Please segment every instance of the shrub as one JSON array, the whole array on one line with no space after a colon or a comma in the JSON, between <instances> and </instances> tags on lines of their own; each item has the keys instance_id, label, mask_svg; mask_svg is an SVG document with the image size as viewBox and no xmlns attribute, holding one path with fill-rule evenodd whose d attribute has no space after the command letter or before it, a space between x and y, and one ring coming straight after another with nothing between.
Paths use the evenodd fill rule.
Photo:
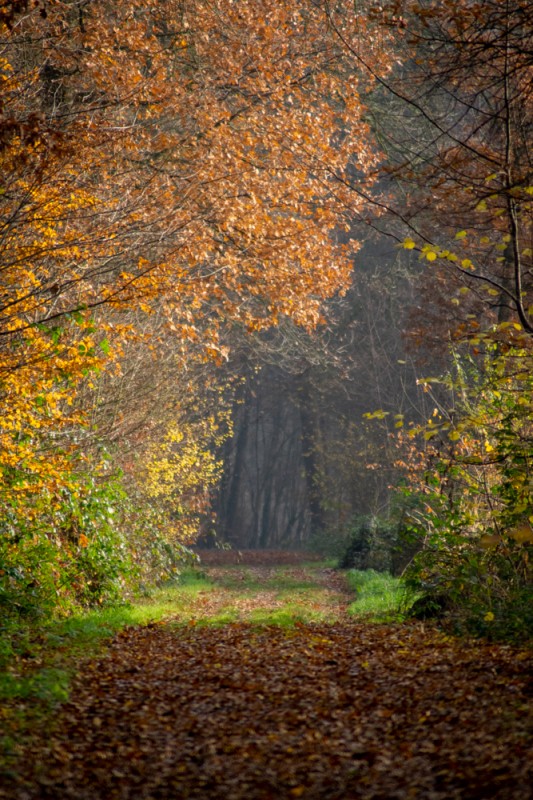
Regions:
<instances>
[{"instance_id":1,"label":"shrub","mask_svg":"<svg viewBox=\"0 0 533 800\"><path fill-rule=\"evenodd\" d=\"M393 519L388 521L372 518L360 520L354 520L344 548L339 560L339 569L373 570L380 572L390 572L395 575L401 574L405 565L412 558L413 542L405 538L403 528Z\"/></svg>"}]
</instances>

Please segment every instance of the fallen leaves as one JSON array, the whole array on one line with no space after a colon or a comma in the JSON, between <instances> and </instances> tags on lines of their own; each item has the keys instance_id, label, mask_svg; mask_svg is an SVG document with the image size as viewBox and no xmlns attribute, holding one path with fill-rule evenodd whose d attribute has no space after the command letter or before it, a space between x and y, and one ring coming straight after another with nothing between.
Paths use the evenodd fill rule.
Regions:
<instances>
[{"instance_id":1,"label":"fallen leaves","mask_svg":"<svg viewBox=\"0 0 533 800\"><path fill-rule=\"evenodd\" d=\"M243 564L247 566L271 567L281 565L299 565L322 560L322 556L316 554L303 551L264 550L208 549L194 548L202 564L210 567Z\"/></svg>"},{"instance_id":2,"label":"fallen leaves","mask_svg":"<svg viewBox=\"0 0 533 800\"><path fill-rule=\"evenodd\" d=\"M426 798L430 800L461 798L495 798L521 800L530 797L531 711L527 695L530 654L508 647L457 641L417 624L389 626L355 623L345 616L332 623L300 623L287 628L238 622L219 627L170 624L122 630L102 660L88 662L80 672L69 701L63 705L52 734L29 742L22 772L0 795L18 800L75 798L79 800L183 798L245 800L289 798Z\"/></svg>"}]
</instances>

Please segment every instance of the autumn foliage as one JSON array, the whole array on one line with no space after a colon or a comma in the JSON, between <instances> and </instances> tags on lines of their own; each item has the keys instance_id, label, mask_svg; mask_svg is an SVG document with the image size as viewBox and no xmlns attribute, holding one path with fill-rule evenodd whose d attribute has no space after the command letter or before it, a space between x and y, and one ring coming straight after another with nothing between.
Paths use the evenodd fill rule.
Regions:
<instances>
[{"instance_id":1,"label":"autumn foliage","mask_svg":"<svg viewBox=\"0 0 533 800\"><path fill-rule=\"evenodd\" d=\"M410 23L404 38L417 57L390 87L396 109L400 102L417 127L401 131L411 143L407 151L392 146L387 173L401 181L405 194L401 209L396 206L394 216L404 227L403 247L428 266L420 294L421 303L412 314L411 342L423 350L449 354L446 372L427 375L418 382L428 397L426 415L404 435L399 463L404 471L407 508L404 522L422 547L408 577L416 590L423 593L437 615L446 609L456 629L499 635L531 635L530 591L533 526L531 367L531 335L533 331L531 138L533 114L530 5L522 2L457 3L452 0L442 4L392 3L387 6L389 24L399 24L399 13Z\"/></svg>"},{"instance_id":2,"label":"autumn foliage","mask_svg":"<svg viewBox=\"0 0 533 800\"><path fill-rule=\"evenodd\" d=\"M274 2L251 3L105 2L87 4L13 3L0 18L0 73L2 101L0 121L1 213L0 390L4 411L1 429L0 488L3 511L1 598L20 607L78 597L99 602L118 591L131 562L132 519L141 528L145 508L163 544L191 541L206 507L206 493L218 470L212 452L223 435L210 387L222 382L215 371L229 357L227 329L262 330L286 316L309 330L319 322L322 301L347 287L356 242L340 246L335 236L361 208L337 178L350 171L369 184L376 161L362 96L372 83L342 50L321 4ZM385 73L387 32L369 37L376 24L347 5L341 11L342 27L365 42L375 71Z\"/></svg>"},{"instance_id":3,"label":"autumn foliage","mask_svg":"<svg viewBox=\"0 0 533 800\"><path fill-rule=\"evenodd\" d=\"M531 14L528 3L347 3L198 1L61 3L28 1L8 4L0 16L0 237L0 400L4 410L0 432L1 563L0 603L19 612L102 602L122 594L128 584L172 575L185 545L212 525L211 494L221 472L219 445L231 431L231 397L237 382L231 362L233 342L288 322L309 333L323 321L324 302L347 291L358 246L353 224L360 220L388 231L405 257L417 257L419 302L411 315L411 345L445 355L451 341L466 379L441 375L437 416L412 429L420 435L419 453L400 454L415 493L424 492L433 463L424 444L440 442L446 480L438 491L461 506L459 523L445 506L437 508L440 529L458 531L458 554L479 534L500 537L485 559L517 545L520 577L531 541L509 542L509 532L532 525L528 413L531 324ZM320 482L306 443L310 487ZM433 505L418 530L423 540L432 524ZM401 429L405 419L397 413L393 430ZM496 582L506 586L505 568Z\"/></svg>"}]
</instances>

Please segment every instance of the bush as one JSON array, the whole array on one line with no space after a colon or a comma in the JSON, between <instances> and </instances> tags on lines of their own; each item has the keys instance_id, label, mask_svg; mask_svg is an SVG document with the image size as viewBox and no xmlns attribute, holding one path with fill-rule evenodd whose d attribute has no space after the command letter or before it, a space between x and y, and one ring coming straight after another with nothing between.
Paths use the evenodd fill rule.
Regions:
<instances>
[{"instance_id":1,"label":"bush","mask_svg":"<svg viewBox=\"0 0 533 800\"><path fill-rule=\"evenodd\" d=\"M405 538L403 527L393 520L385 521L372 518L361 520L355 520L350 531L344 548L339 560L339 569L373 570L380 572L390 572L394 575L401 574L405 566L412 557L414 550L412 541Z\"/></svg>"},{"instance_id":2,"label":"bush","mask_svg":"<svg viewBox=\"0 0 533 800\"><path fill-rule=\"evenodd\" d=\"M131 567L125 536L116 524L115 515L125 497L117 479L98 480L85 474L71 474L68 481L53 493L45 490L26 498L26 503L16 510L8 507L0 519L3 534L0 540L0 606L6 615L24 617L48 616L55 610L67 611L71 605L100 605L118 598Z\"/></svg>"},{"instance_id":3,"label":"bush","mask_svg":"<svg viewBox=\"0 0 533 800\"><path fill-rule=\"evenodd\" d=\"M529 563L533 555L531 546L519 545L511 539L498 545L489 552L479 544L479 540L460 533L453 535L440 533L440 539L427 542L406 572L405 579L407 590L419 597L413 604L410 612L413 617L421 619L435 618L452 633L478 635L495 640L524 641L533 637L533 593L529 577Z\"/></svg>"}]
</instances>

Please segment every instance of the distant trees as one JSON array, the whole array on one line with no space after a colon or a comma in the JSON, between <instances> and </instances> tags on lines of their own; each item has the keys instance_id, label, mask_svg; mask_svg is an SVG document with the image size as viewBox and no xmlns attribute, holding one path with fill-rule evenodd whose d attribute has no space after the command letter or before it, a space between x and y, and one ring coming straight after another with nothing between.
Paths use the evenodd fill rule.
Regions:
<instances>
[{"instance_id":1,"label":"distant trees","mask_svg":"<svg viewBox=\"0 0 533 800\"><path fill-rule=\"evenodd\" d=\"M345 296L329 302L325 310L326 323L309 335L285 321L277 330L249 343L245 358L253 364L234 413L235 435L224 447L224 476L215 506L217 513L217 528L222 538L240 546L315 546L327 550L338 550L365 517L386 517L390 510L391 488L399 479L395 461L394 435L402 421L419 420L426 396L416 384L416 371L401 335L414 295L407 267L407 254L382 242L368 242L355 259L354 284ZM381 410L380 421L364 418L377 408Z\"/></svg>"}]
</instances>

